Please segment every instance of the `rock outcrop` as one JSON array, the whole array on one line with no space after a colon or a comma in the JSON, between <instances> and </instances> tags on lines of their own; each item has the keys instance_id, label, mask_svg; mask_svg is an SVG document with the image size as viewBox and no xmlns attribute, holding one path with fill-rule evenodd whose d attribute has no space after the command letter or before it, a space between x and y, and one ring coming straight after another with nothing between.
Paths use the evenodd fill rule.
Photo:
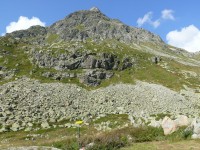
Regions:
<instances>
[{"instance_id":1,"label":"rock outcrop","mask_svg":"<svg viewBox=\"0 0 200 150\"><path fill-rule=\"evenodd\" d=\"M67 41L74 40L84 41L88 39L88 38L92 38L93 40L114 39L118 40L118 41L126 43L143 42L152 42L162 44L163 42L160 37L147 31L143 29L139 28L130 27L115 19L111 19L104 15L100 10L96 8L92 8L91 10L85 10L76 12L69 15L64 19L57 22L50 26L49 31L51 34L55 34L60 35L60 38Z\"/></svg>"},{"instance_id":2,"label":"rock outcrop","mask_svg":"<svg viewBox=\"0 0 200 150\"><path fill-rule=\"evenodd\" d=\"M168 117L167 116L163 119L162 123L162 127L164 131L164 134L167 135L168 135L176 131L178 128L175 122Z\"/></svg>"}]
</instances>

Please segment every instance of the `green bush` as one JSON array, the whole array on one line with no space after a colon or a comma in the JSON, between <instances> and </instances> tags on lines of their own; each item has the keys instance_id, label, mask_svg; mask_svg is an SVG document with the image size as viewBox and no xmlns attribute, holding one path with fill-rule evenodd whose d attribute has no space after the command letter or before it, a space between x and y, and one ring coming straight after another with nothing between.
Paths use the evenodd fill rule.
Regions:
<instances>
[{"instance_id":1,"label":"green bush","mask_svg":"<svg viewBox=\"0 0 200 150\"><path fill-rule=\"evenodd\" d=\"M192 130L187 130L183 132L182 135L184 139L188 139L192 136L193 132Z\"/></svg>"},{"instance_id":2,"label":"green bush","mask_svg":"<svg viewBox=\"0 0 200 150\"><path fill-rule=\"evenodd\" d=\"M55 142L52 144L53 147L58 148L64 150L77 150L78 148L78 144L77 139L73 138L74 139L69 139L65 141L61 141Z\"/></svg>"},{"instance_id":3,"label":"green bush","mask_svg":"<svg viewBox=\"0 0 200 150\"><path fill-rule=\"evenodd\" d=\"M133 141L138 142L143 142L159 140L163 139L164 135L162 128L156 128L147 126L147 127L132 128L130 131L130 135L136 140Z\"/></svg>"}]
</instances>

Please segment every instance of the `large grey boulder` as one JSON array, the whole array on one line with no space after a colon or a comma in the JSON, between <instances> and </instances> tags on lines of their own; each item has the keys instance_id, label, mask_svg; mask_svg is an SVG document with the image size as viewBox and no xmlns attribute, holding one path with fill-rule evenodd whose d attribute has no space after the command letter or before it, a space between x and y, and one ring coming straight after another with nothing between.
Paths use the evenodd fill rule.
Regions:
<instances>
[{"instance_id":1,"label":"large grey boulder","mask_svg":"<svg viewBox=\"0 0 200 150\"><path fill-rule=\"evenodd\" d=\"M87 55L89 56L86 55L82 63L81 64L81 68L88 69L92 69L96 67L96 64L97 60L95 56L93 55Z\"/></svg>"},{"instance_id":2,"label":"large grey boulder","mask_svg":"<svg viewBox=\"0 0 200 150\"><path fill-rule=\"evenodd\" d=\"M195 123L194 126L193 133L199 135L200 133L200 123Z\"/></svg>"},{"instance_id":3,"label":"large grey boulder","mask_svg":"<svg viewBox=\"0 0 200 150\"><path fill-rule=\"evenodd\" d=\"M192 130L192 134L193 133L191 138L194 139L199 139L200 137L200 123L196 118L192 121L191 125L187 128L191 128L189 129Z\"/></svg>"},{"instance_id":4,"label":"large grey boulder","mask_svg":"<svg viewBox=\"0 0 200 150\"><path fill-rule=\"evenodd\" d=\"M96 70L87 70L85 74L80 78L80 82L81 82L87 85L92 86L98 86L101 82L102 80L110 78L115 74L109 71L107 71L95 69Z\"/></svg>"}]
</instances>

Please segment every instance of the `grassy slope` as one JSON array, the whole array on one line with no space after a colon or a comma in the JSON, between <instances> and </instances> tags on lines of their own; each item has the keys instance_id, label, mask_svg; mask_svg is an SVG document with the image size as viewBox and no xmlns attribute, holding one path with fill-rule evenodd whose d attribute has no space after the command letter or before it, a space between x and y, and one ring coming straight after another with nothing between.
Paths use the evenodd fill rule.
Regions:
<instances>
[{"instance_id":1,"label":"grassy slope","mask_svg":"<svg viewBox=\"0 0 200 150\"><path fill-rule=\"evenodd\" d=\"M112 150L131 145L134 143L132 148L128 147L127 149L144 148L152 146L152 144L157 144L160 142L153 142L155 141L165 141L165 143L179 142L190 138L190 134L186 134L184 131L185 128L181 128L177 131L170 135L165 136L161 128L145 127L140 127L136 128L131 126L129 123L128 116L123 114L119 115L110 115L91 121L89 126L87 125L81 125L81 135L80 142L82 145L86 145L92 142L96 143L92 150L106 150L104 149ZM63 149L64 150L68 149L69 150L76 150L78 145L77 142L77 128L63 128L59 127L53 128L48 129L43 129L32 131L27 132L23 131L13 132L0 133L0 149L9 147L26 146L33 146L31 145L40 146L51 146ZM109 127L113 129L109 131L98 131L94 128L94 124L101 124L110 120L110 124ZM153 143L143 143L145 142L151 142ZM34 129L38 128L35 125Z\"/></svg>"},{"instance_id":2,"label":"grassy slope","mask_svg":"<svg viewBox=\"0 0 200 150\"><path fill-rule=\"evenodd\" d=\"M112 40L103 41L102 43L95 43L89 40L85 43L77 43L81 45L78 51L96 52L94 53L103 52L112 53L118 56L121 60L125 57L129 57L133 58L136 62L133 68L130 68L123 71L115 71L115 76L108 80L104 80L100 86L95 88L103 87L107 86L111 84L124 83L129 83L134 84L136 80L141 80L153 83L161 84L172 89L177 90L181 89L183 84L184 84L190 87L197 87L200 80L199 78L190 78L186 79L179 71L184 70L192 71L200 75L200 67L192 67L183 65L173 60L165 58L158 64L153 64L151 61L152 54L146 53L138 50L134 48L130 48L128 45L120 43L116 41ZM30 63L26 51L21 47L29 45L20 43L16 44L10 44L6 47L4 43L9 43L7 39L4 40L0 42L0 49L3 49L9 53L8 55L4 55L0 60L0 65L7 67L7 70L16 69L17 71L16 75L11 80L17 77L24 75L41 80L43 82L56 82L55 80L47 78L41 76L42 73L48 71L52 72L56 72L56 69L40 68ZM77 45L76 42L65 43L61 42L57 43L53 43L57 38L55 34L46 39L51 44L42 48L45 52L45 49L51 50L53 56L62 53L68 53L70 52L66 49ZM95 89L86 87L82 84L76 79L67 79L60 82L67 83L75 83L83 87L90 89ZM162 67L163 64L167 64L167 69ZM7 81L0 80L1 85ZM0 51L0 55L2 55L3 51ZM30 74L31 70L34 73ZM77 72L75 69L73 72ZM82 72L79 69L78 72Z\"/></svg>"},{"instance_id":3,"label":"grassy slope","mask_svg":"<svg viewBox=\"0 0 200 150\"><path fill-rule=\"evenodd\" d=\"M131 146L126 148L122 148L121 150L199 150L200 145L200 141L198 140L185 140L176 142L162 141L149 142L141 143L135 143Z\"/></svg>"},{"instance_id":4,"label":"grassy slope","mask_svg":"<svg viewBox=\"0 0 200 150\"><path fill-rule=\"evenodd\" d=\"M181 89L183 84L187 85L190 87L196 87L200 81L199 78L190 78L186 79L180 72L182 70L188 70L200 74L200 67L189 67L176 62L176 61L165 58L158 64L153 64L150 59L153 55L139 51L124 44L109 40L99 44L95 44L92 42L82 43L83 47L79 49L80 51L87 50L94 52L109 52L115 54L120 58L127 56L130 56L136 60L136 63L134 67L123 71L115 71L115 76L108 80L103 81L101 85L95 88L108 86L110 84L117 84L118 82L135 84L135 80L141 80L153 83L158 83L175 90ZM98 119L90 125L92 126L84 126L82 129L83 137L82 142L86 144L95 141L100 145L99 149L109 145L116 147L128 145L126 136L131 133L138 144L134 144L131 149L141 149L151 146L155 147L163 142L141 143L139 142L153 141L166 141L174 141L171 139L176 139L181 140L185 139L181 131L170 136L165 137L161 129L147 128L126 128L119 130L114 130L111 132L104 132L100 133L95 130L92 125L95 123L101 123L110 120L112 124L114 119L120 122L116 125L121 125L121 122L127 123L128 119L124 116L111 116L113 115ZM43 130L26 132L22 131L16 132L0 133L0 141L3 141L0 148L11 146L12 143L13 146L30 145L47 145L65 149L67 145L71 145L71 149L75 149L77 147L76 134L76 128L69 129L63 128L52 128L47 130ZM6 38L5 41L0 40L0 55L4 56L0 58L0 66L6 66L8 70L17 69L17 72L15 76L9 80L0 80L0 84L13 80L17 77L24 75L29 77L38 79L43 82L58 82L54 80L41 77L41 73L48 71L54 72L57 70L51 69L42 69L37 67L30 63L26 51L22 47L27 45L23 43L15 44L11 43L10 44ZM59 43L52 48L53 52L65 52L67 51L63 48L77 43ZM75 79L71 80L65 80L60 82L69 83L76 83L83 87L90 89L96 89L86 87L80 83ZM56 36L52 36L49 40L49 43L53 42ZM101 141L106 142L104 139L113 139L108 143L101 143ZM42 137L37 137L35 138L29 135L35 135L38 134ZM32 76L29 72L34 70ZM162 67L167 63L167 68ZM116 143L116 138L121 140ZM114 123L112 127L117 127ZM178 142L184 145L184 140L183 142ZM165 142L164 146L168 146ZM172 146L177 144L172 143ZM9 53L4 55L5 52Z\"/></svg>"}]
</instances>

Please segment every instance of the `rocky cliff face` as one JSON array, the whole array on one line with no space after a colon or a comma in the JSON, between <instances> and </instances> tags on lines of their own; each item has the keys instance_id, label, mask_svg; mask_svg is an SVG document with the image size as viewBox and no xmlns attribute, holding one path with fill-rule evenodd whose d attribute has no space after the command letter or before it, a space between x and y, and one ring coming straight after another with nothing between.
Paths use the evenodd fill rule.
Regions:
<instances>
[{"instance_id":1,"label":"rocky cliff face","mask_svg":"<svg viewBox=\"0 0 200 150\"><path fill-rule=\"evenodd\" d=\"M51 33L60 35L60 38L64 40L77 40L84 41L90 38L97 41L100 40L111 39L115 39L121 42L129 43L142 42L147 42L162 43L162 41L160 37L145 30L137 28L130 27L124 24L118 20L108 18L108 17L104 15L101 11L96 8L90 10L80 11L73 13L68 16L63 20L57 22L50 26L49 31Z\"/></svg>"},{"instance_id":2,"label":"rocky cliff face","mask_svg":"<svg viewBox=\"0 0 200 150\"><path fill-rule=\"evenodd\" d=\"M159 36L152 33L146 30L139 28L131 27L124 24L118 20L109 18L105 15L99 10L99 9L95 8L93 9L80 11L72 13L62 20L61 20L46 28L38 26L32 27L27 30L16 31L12 33L6 35L19 39L29 40L31 43L32 38L36 38L42 40L38 44L48 35L55 34L59 36L59 40L70 41L84 41L88 39L91 39L96 41L108 39L115 39L121 42L128 43L128 44L142 42L149 42L159 44L163 44L162 40Z\"/></svg>"},{"instance_id":3,"label":"rocky cliff face","mask_svg":"<svg viewBox=\"0 0 200 150\"><path fill-rule=\"evenodd\" d=\"M7 39L8 37L12 43L17 43L23 42L28 45L24 48L29 52L29 58L34 66L35 65L41 68L53 68L57 70L66 70L89 69L95 69L94 72L99 72L99 68L101 73L113 74L106 71L109 70L123 70L131 67L135 64L136 60L128 56L121 57L117 55L112 52L101 52L101 50L97 49L100 52L96 52L89 50L87 46L82 44L81 42L85 43L92 40L92 42L99 43L106 40L114 40L121 43L131 44L136 43L144 42L148 42L156 44L164 44L162 40L156 35L145 30L137 28L130 27L115 19L111 19L104 15L101 11L96 8L93 8L89 10L80 11L73 13L69 15L64 19L57 22L47 28L38 26L32 27L27 30L17 31L6 35ZM87 72L79 77L80 81L85 81L84 83L88 85L99 85L101 80L112 76L110 75L103 75L106 77L98 77L100 73L93 75ZM71 43L66 47L62 42L80 42L75 44L73 49L70 47ZM114 50L114 47L117 49L117 43L112 49L110 46L105 47ZM60 49L57 51L53 53L55 54L50 53L51 50ZM52 46L56 43L60 43L58 47ZM95 84L88 82L94 80ZM59 52L63 49L62 53Z\"/></svg>"},{"instance_id":4,"label":"rocky cliff face","mask_svg":"<svg viewBox=\"0 0 200 150\"><path fill-rule=\"evenodd\" d=\"M33 26L26 30L22 30L13 32L9 34L6 34L6 37L10 38L10 41L11 39L13 43L19 42L23 42L31 44L44 44L44 40L46 36L48 31L47 28L43 27L42 27L38 25L39 26Z\"/></svg>"}]
</instances>

